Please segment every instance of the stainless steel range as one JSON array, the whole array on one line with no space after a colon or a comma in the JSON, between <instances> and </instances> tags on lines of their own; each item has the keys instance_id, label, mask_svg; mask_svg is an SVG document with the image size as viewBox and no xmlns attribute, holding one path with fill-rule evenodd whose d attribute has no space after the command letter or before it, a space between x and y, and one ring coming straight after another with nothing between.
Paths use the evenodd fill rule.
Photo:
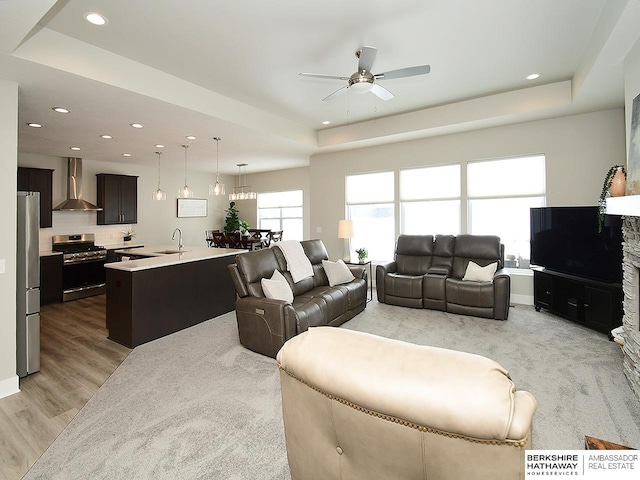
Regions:
<instances>
[{"instance_id":1,"label":"stainless steel range","mask_svg":"<svg viewBox=\"0 0 640 480\"><path fill-rule=\"evenodd\" d=\"M54 235L52 239L52 251L63 252L63 301L67 301L105 293L106 275L104 267L107 256L107 251L104 247L95 245L95 234Z\"/></svg>"}]
</instances>

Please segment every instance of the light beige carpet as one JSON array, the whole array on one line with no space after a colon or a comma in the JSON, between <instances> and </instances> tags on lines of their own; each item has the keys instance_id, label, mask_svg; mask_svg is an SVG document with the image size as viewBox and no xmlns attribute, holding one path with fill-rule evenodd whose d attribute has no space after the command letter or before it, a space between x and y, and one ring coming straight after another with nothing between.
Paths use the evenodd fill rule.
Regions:
<instances>
[{"instance_id":1,"label":"light beige carpet","mask_svg":"<svg viewBox=\"0 0 640 480\"><path fill-rule=\"evenodd\" d=\"M243 479L289 479L283 431L278 371L274 360L246 350L238 343L235 313L230 313L175 334L136 348L29 471L24 479ZM622 372L622 351L604 335L529 307L517 306L511 309L509 320L505 322L383 305L374 301L358 316L342 327L427 345L433 345L485 355L499 362L510 371L517 387L531 391L538 400L539 408L534 419L534 447L540 449L581 449L585 434L640 448L640 403L633 395Z\"/></svg>"}]
</instances>

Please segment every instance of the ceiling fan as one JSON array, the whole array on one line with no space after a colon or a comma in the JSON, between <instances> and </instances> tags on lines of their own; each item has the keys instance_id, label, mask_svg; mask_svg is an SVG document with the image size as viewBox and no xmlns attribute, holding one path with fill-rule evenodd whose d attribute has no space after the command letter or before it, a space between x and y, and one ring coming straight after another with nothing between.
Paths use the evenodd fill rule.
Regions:
<instances>
[{"instance_id":1,"label":"ceiling fan","mask_svg":"<svg viewBox=\"0 0 640 480\"><path fill-rule=\"evenodd\" d=\"M376 83L376 80L393 79L428 74L430 71L430 65L425 65L403 68L377 74L372 74L371 70L377 54L377 47L364 46L355 52L355 55L358 59L358 71L349 76L337 76L321 74L307 73L300 73L301 76L329 79L346 80L348 84L332 93L322 100L325 101L335 98L350 89L357 93L361 93L370 92L382 99L386 101L395 97L389 90Z\"/></svg>"}]
</instances>

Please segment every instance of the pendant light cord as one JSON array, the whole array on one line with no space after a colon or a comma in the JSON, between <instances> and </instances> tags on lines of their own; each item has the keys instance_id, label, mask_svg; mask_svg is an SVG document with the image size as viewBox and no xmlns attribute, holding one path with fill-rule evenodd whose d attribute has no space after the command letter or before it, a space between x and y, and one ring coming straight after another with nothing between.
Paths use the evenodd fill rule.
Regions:
<instances>
[{"instance_id":1,"label":"pendant light cord","mask_svg":"<svg viewBox=\"0 0 640 480\"><path fill-rule=\"evenodd\" d=\"M161 168L160 164L161 160L161 156L162 152L158 152L160 151L156 152L155 152L158 156L158 190L161 190L160 186L161 172Z\"/></svg>"},{"instance_id":2,"label":"pendant light cord","mask_svg":"<svg viewBox=\"0 0 640 480\"><path fill-rule=\"evenodd\" d=\"M214 140L216 140L216 184L219 183L219 141L222 139L219 137L214 137Z\"/></svg>"},{"instance_id":3,"label":"pendant light cord","mask_svg":"<svg viewBox=\"0 0 640 480\"><path fill-rule=\"evenodd\" d=\"M181 146L183 146L185 150L185 186L187 186L187 150L189 147L189 146L185 144Z\"/></svg>"}]
</instances>

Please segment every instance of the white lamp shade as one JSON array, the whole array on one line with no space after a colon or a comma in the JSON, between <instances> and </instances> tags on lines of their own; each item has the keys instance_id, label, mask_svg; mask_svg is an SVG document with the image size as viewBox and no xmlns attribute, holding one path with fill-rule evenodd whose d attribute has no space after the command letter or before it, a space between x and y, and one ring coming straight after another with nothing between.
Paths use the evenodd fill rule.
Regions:
<instances>
[{"instance_id":1,"label":"white lamp shade","mask_svg":"<svg viewBox=\"0 0 640 480\"><path fill-rule=\"evenodd\" d=\"M354 236L353 220L339 220L338 231L338 238L348 239Z\"/></svg>"}]
</instances>

